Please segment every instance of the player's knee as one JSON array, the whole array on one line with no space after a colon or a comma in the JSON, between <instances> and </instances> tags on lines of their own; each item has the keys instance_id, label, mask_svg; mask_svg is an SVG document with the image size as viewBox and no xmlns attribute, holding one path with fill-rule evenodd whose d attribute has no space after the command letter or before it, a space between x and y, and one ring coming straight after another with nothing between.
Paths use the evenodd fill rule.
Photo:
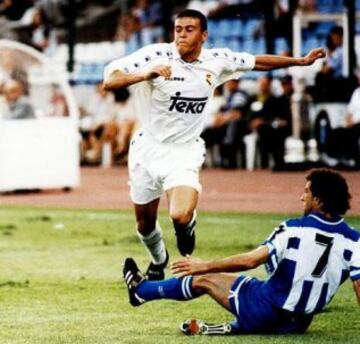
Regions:
<instances>
[{"instance_id":1,"label":"player's knee","mask_svg":"<svg viewBox=\"0 0 360 344\"><path fill-rule=\"evenodd\" d=\"M175 225L182 225L186 226L191 220L193 216L193 210L174 210L170 212L170 216L172 220Z\"/></svg>"},{"instance_id":2,"label":"player's knee","mask_svg":"<svg viewBox=\"0 0 360 344\"><path fill-rule=\"evenodd\" d=\"M149 234L155 229L156 225L156 218L143 218L137 220L137 231L143 235L147 235Z\"/></svg>"},{"instance_id":3,"label":"player's knee","mask_svg":"<svg viewBox=\"0 0 360 344\"><path fill-rule=\"evenodd\" d=\"M192 283L192 287L200 292L208 292L213 287L214 283L212 276L214 276L211 274L207 274L203 275L195 275L193 278Z\"/></svg>"}]
</instances>

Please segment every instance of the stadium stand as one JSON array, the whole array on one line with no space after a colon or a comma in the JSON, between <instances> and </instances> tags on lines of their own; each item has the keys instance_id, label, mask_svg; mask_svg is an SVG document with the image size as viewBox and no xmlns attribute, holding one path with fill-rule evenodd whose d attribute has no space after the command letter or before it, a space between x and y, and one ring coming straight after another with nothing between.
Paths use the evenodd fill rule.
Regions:
<instances>
[{"instance_id":1,"label":"stadium stand","mask_svg":"<svg viewBox=\"0 0 360 344\"><path fill-rule=\"evenodd\" d=\"M209 37L206 47L225 47L237 51L246 51L256 54L267 53L267 42L265 36L265 18L260 1L246 1L247 5L237 12L235 7L229 7L231 11L213 12L213 8L220 2L210 1L151 1L137 1L129 2L114 0L97 1L93 0L75 0L76 23L76 45L74 51L74 69L68 76L76 96L80 103L95 93L95 87L102 79L104 65L110 61L153 41L167 40L170 31L167 22L178 11L189 5L196 6L209 12L210 18L208 23ZM67 39L67 28L70 15L67 1L59 0L24 1L22 6L5 11L0 9L0 38L19 40L34 46L31 40L34 28L31 23L31 9L42 8L46 16L46 24L55 35L56 39L55 46L48 53L57 69L62 72L66 71L69 55ZM298 34L299 38L294 43L296 54L306 54L310 49L320 46L325 46L329 32L334 25L343 24L346 10L343 0L317 0L313 9L309 7L305 17L309 20L301 24ZM289 73L294 77L295 84L303 77L307 86L314 86L316 74L322 66L318 65L308 69L306 75L298 75L296 70L273 72L275 89L279 90L277 78ZM274 38L274 54L289 54L292 48L288 39L277 34ZM355 0L355 7L357 11L355 47L358 58L360 58L360 0ZM242 83L251 95L256 92L254 84L260 74L252 72L244 75L248 82ZM330 108L331 118L336 108L346 108L346 101L334 104L326 100L324 107ZM315 118L314 112L320 111L323 107L315 102L311 107L311 124ZM152 22L152 17L156 24L152 35L146 23ZM160 17L166 28L157 30ZM296 129L292 133L297 137L301 131ZM155 14L150 9L152 5L156 8Z\"/></svg>"}]
</instances>

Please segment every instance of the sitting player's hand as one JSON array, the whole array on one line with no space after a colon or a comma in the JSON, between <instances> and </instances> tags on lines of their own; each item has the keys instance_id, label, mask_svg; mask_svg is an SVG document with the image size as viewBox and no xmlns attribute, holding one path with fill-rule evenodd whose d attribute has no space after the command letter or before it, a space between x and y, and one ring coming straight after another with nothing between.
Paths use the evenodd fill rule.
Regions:
<instances>
[{"instance_id":1,"label":"sitting player's hand","mask_svg":"<svg viewBox=\"0 0 360 344\"><path fill-rule=\"evenodd\" d=\"M176 261L175 262L171 264L171 269L172 273L177 274L181 277L190 275L194 275L204 273L207 271L207 266L208 262L201 259L197 258L187 255L186 258Z\"/></svg>"},{"instance_id":2,"label":"sitting player's hand","mask_svg":"<svg viewBox=\"0 0 360 344\"><path fill-rule=\"evenodd\" d=\"M171 67L168 65L159 65L154 67L146 73L145 78L146 80L150 80L156 78L160 76L164 77L165 79L169 79L171 76Z\"/></svg>"}]
</instances>

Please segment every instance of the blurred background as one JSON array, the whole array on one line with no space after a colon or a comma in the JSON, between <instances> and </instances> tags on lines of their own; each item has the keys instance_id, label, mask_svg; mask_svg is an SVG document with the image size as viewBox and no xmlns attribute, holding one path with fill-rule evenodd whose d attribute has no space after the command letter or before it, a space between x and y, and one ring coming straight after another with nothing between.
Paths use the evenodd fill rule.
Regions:
<instances>
[{"instance_id":1,"label":"blurred background","mask_svg":"<svg viewBox=\"0 0 360 344\"><path fill-rule=\"evenodd\" d=\"M108 167L117 165L126 167L130 137L138 125L131 90L122 89L112 93L102 91L101 86L104 66L113 59L120 58L148 44L171 41L174 16L185 8L198 9L208 16L209 39L205 48L228 48L234 51L244 51L254 54L278 54L286 56L303 56L315 47L325 47L328 56L310 67L284 69L267 74L253 72L245 73L239 81L230 81L216 90L213 98L208 106L209 116L203 135L207 148L206 168L285 171L302 170L317 166L354 170L360 170L360 71L358 62L360 57L360 0L225 0L221 1L139 0L0 0L0 191L31 188L61 187L66 188L76 187L80 181L80 166Z\"/></svg>"}]
</instances>

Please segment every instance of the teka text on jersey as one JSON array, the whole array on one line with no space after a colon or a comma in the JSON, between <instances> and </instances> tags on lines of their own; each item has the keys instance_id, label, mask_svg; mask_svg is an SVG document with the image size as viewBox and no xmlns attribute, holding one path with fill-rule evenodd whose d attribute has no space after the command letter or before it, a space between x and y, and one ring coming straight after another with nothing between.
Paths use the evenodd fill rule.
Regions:
<instances>
[{"instance_id":1,"label":"teka text on jersey","mask_svg":"<svg viewBox=\"0 0 360 344\"><path fill-rule=\"evenodd\" d=\"M181 92L176 92L175 96L170 97L171 103L170 108L169 106L169 111L176 111L180 113L202 114L201 113L203 112L205 106L208 99L208 97L199 98L181 97Z\"/></svg>"}]
</instances>

